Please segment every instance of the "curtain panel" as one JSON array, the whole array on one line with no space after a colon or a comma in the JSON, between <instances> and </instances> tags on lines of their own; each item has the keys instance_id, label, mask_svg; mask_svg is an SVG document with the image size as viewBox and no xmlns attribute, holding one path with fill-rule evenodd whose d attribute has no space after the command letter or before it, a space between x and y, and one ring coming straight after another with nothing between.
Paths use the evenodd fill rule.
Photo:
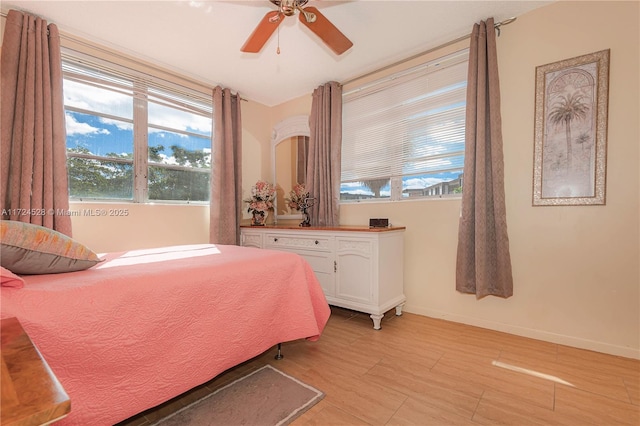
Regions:
<instances>
[{"instance_id":1,"label":"curtain panel","mask_svg":"<svg viewBox=\"0 0 640 426\"><path fill-rule=\"evenodd\" d=\"M1 56L1 119L0 147L1 167L0 198L3 219L23 221L47 227L71 236L72 232L70 215L65 214L69 209L69 198L66 162L66 137L64 111L63 88L59 33L56 24L47 25L45 20L10 9L7 16Z\"/></svg>"},{"instance_id":2,"label":"curtain panel","mask_svg":"<svg viewBox=\"0 0 640 426\"><path fill-rule=\"evenodd\" d=\"M239 225L242 215L242 165L242 133L240 97L232 94L230 90L216 86L213 91L213 130L211 172L210 217L210 243L240 245L240 230Z\"/></svg>"},{"instance_id":3,"label":"curtain panel","mask_svg":"<svg viewBox=\"0 0 640 426\"><path fill-rule=\"evenodd\" d=\"M475 25L471 34L466 110L465 153L462 209L459 226L456 273L456 289L463 293L475 294L478 299L490 295L509 297L513 294L512 272L507 231L504 183L503 145L501 128L500 95L494 20L490 19Z\"/></svg>"},{"instance_id":4,"label":"curtain panel","mask_svg":"<svg viewBox=\"0 0 640 426\"><path fill-rule=\"evenodd\" d=\"M306 181L306 186L309 192L314 199L314 203L310 210L311 226L339 226L339 205L341 162L342 125L342 86L336 82L328 82L314 90L310 118L310 134Z\"/></svg>"}]
</instances>

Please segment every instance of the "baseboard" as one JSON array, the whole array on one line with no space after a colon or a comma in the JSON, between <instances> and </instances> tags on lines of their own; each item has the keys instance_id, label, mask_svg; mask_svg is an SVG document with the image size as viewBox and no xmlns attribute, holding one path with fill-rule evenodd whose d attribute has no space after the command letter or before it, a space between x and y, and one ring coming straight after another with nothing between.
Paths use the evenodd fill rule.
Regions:
<instances>
[{"instance_id":1,"label":"baseboard","mask_svg":"<svg viewBox=\"0 0 640 426\"><path fill-rule=\"evenodd\" d=\"M421 308L405 304L403 311L406 312L465 324L521 336L563 345L634 359L640 359L640 350L632 348L620 346L564 335L502 323L452 314L435 310Z\"/></svg>"}]
</instances>

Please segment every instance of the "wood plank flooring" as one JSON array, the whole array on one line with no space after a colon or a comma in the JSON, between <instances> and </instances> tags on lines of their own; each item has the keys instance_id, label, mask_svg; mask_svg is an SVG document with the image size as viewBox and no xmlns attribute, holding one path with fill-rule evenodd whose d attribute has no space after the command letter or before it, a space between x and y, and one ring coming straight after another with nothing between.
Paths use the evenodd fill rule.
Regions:
<instances>
[{"instance_id":1,"label":"wood plank flooring","mask_svg":"<svg viewBox=\"0 0 640 426\"><path fill-rule=\"evenodd\" d=\"M284 360L274 360L275 349L228 371L209 382L161 406L122 422L117 426L145 426L243 375L268 363L325 392L326 397L294 422L295 426L308 425L495 425L640 425L640 361L588 351L407 313L397 317L392 310L384 316L381 330L374 330L368 315L332 307L332 316L319 342L297 341L283 344Z\"/></svg>"}]
</instances>

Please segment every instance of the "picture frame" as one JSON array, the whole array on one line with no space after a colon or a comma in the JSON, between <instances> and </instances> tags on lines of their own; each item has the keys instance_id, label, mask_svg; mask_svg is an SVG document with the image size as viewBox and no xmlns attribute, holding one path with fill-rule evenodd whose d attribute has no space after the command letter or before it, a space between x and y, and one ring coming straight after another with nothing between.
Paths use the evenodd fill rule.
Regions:
<instances>
[{"instance_id":1,"label":"picture frame","mask_svg":"<svg viewBox=\"0 0 640 426\"><path fill-rule=\"evenodd\" d=\"M533 206L598 205L604 205L606 200L606 167L609 69L610 49L584 55L536 67L533 198Z\"/></svg>"}]
</instances>

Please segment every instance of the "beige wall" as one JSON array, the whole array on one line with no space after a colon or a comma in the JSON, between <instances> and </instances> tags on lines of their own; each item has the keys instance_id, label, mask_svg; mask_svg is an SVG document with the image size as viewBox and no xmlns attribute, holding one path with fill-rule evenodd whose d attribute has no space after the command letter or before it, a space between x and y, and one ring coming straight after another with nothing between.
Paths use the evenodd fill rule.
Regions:
<instances>
[{"instance_id":1,"label":"beige wall","mask_svg":"<svg viewBox=\"0 0 640 426\"><path fill-rule=\"evenodd\" d=\"M514 277L514 296L507 300L491 297L480 300L455 292L455 261L460 200L412 201L341 206L341 223L346 224L367 224L370 217L389 217L393 224L406 226L405 251L405 290L407 297L406 311L442 318L551 341L640 359L640 218L640 162L638 120L639 115L639 13L638 2L560 2L528 13L504 29L498 43L501 84L508 224ZM607 187L607 205L586 207L531 207L533 157L534 78L536 66L608 48L611 49ZM127 218L73 217L74 236L100 251L115 250L173 244L207 242L207 208L198 206L125 206L133 211ZM245 196L256 179L270 179L270 130L275 123L289 116L310 113L311 95L271 108L250 101L243 104L243 179Z\"/></svg>"},{"instance_id":2,"label":"beige wall","mask_svg":"<svg viewBox=\"0 0 640 426\"><path fill-rule=\"evenodd\" d=\"M72 215L73 237L77 240L85 244L93 250L101 253L146 248L159 247L169 245L208 243L208 219L209 211L208 206L196 205L155 205L124 203L104 203L72 202L69 210Z\"/></svg>"},{"instance_id":3,"label":"beige wall","mask_svg":"<svg viewBox=\"0 0 640 426\"><path fill-rule=\"evenodd\" d=\"M638 74L639 9L637 2L563 2L539 9L522 16L513 24L504 28L498 43L501 84L507 211L514 280L514 296L506 300L490 297L480 300L455 292L455 262L460 202L455 200L347 205L341 206L341 222L346 224L365 223L369 217L389 217L393 223L407 226L405 245L405 287L407 298L406 311L477 325L542 339L636 358L640 357L639 189ZM531 207L532 190L535 66L611 48L607 188L607 205L584 207Z\"/></svg>"},{"instance_id":4,"label":"beige wall","mask_svg":"<svg viewBox=\"0 0 640 426\"><path fill-rule=\"evenodd\" d=\"M265 106L259 103L251 101L245 101L242 106L242 143L243 147L242 152L243 159L242 164L243 199L250 197L251 191L251 187L259 179L270 181L271 171L271 159L270 136L273 125L271 118L271 108ZM249 218L249 214L245 212L245 218Z\"/></svg>"}]
</instances>

